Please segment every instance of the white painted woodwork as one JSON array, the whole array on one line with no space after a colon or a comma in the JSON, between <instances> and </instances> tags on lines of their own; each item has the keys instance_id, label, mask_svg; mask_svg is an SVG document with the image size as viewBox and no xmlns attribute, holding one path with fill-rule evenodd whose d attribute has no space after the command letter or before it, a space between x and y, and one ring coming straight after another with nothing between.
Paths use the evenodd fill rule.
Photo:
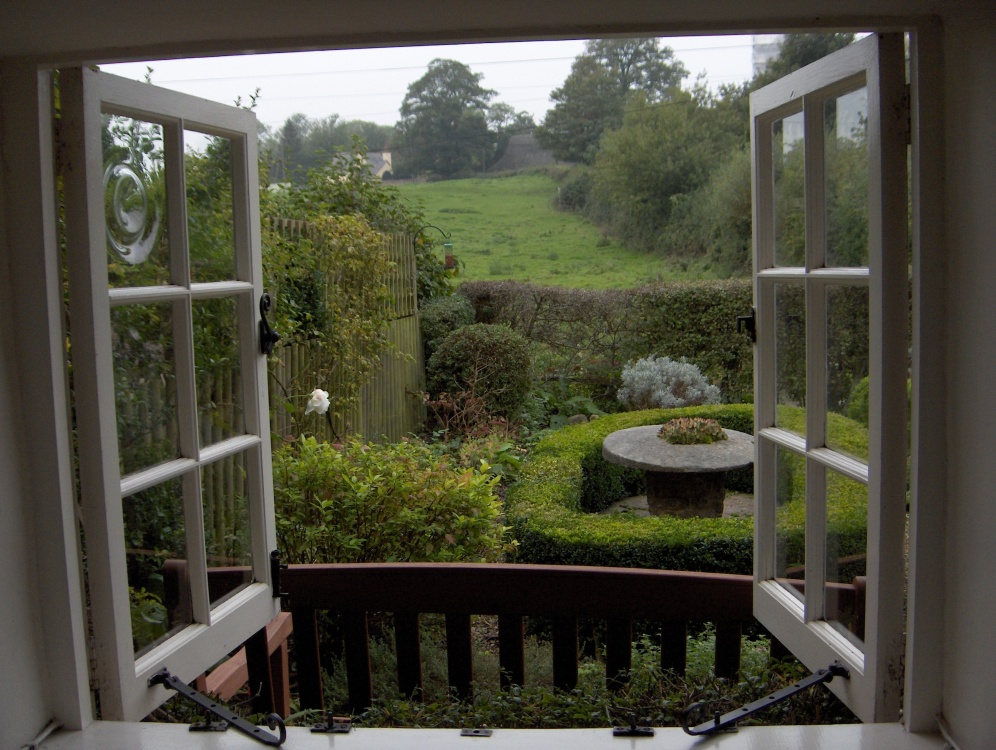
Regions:
<instances>
[{"instance_id":1,"label":"white painted woodwork","mask_svg":"<svg viewBox=\"0 0 996 750\"><path fill-rule=\"evenodd\" d=\"M78 554L62 356L58 237L51 183L50 119L39 66L265 51L457 41L647 34L774 31L810 28L911 30L912 95L913 455L910 518L910 570L903 724L913 732L933 732L942 713L962 750L992 746L992 694L985 689L996 666L996 634L985 625L996 620L996 578L978 573L992 568L996 518L992 511L992 489L996 484L992 415L996 413L996 348L996 264L992 263L993 197L996 193L996 151L993 147L996 4L974 0L801 0L790 2L722 3L581 0L568 6L515 0L498 5L450 0L373 0L368 4L256 3L250 12L232 14L228 0L204 0L153 18L121 0L88 2L8 0L0 28L0 283L9 335L0 337L0 446L0 527L6 535L0 558L0 594L5 604L0 620L0 672L21 676L0 706L0 746L17 748L30 740L52 715L69 726L92 722L93 710L87 695L86 635L79 592ZM733 747L924 747L925 738L892 726L753 728L705 743ZM248 747L243 738L190 736L182 726L96 724L90 732L56 736L45 748ZM396 731L388 743L380 733L354 735L373 746L420 747L442 741L437 734ZM330 747L329 738L313 739L291 729L292 747ZM592 734L564 732L571 746L597 746ZM551 748L561 743L558 732L529 740ZM499 733L492 742L507 742L508 733Z\"/></svg>"},{"instance_id":2,"label":"white painted woodwork","mask_svg":"<svg viewBox=\"0 0 996 750\"><path fill-rule=\"evenodd\" d=\"M68 270L72 316L82 494L89 551L87 570L93 604L94 655L103 717L139 720L170 695L160 687L148 688L147 679L163 665L188 682L265 625L280 610L269 586L268 552L275 548L265 360L259 353L256 329L257 301L262 294L255 116L248 112L85 69L62 70L63 141L71 167L66 182ZM162 286L108 289L103 210L101 113L124 115L162 125L165 159L171 284ZM170 302L180 457L121 477L119 473L111 351L110 306ZM176 478L181 479L193 623L136 660L133 652L121 498ZM190 284L183 135L187 129L230 138L235 236L235 280L206 284ZM223 297L237 300L246 433L203 449L199 445L191 300ZM255 582L212 610L208 593L200 468L239 451L247 455L247 485Z\"/></svg>"},{"instance_id":3,"label":"white painted woodwork","mask_svg":"<svg viewBox=\"0 0 996 750\"><path fill-rule=\"evenodd\" d=\"M306 728L290 728L284 748L291 750L413 750L467 750L472 747L493 750L574 750L578 748L617 750L621 748L640 750L694 750L701 747L716 750L865 750L942 750L944 743L940 735L909 735L898 724L795 727L745 727L735 733L723 734L704 739L687 735L679 728L657 729L654 738L614 738L610 729L578 729L550 730L496 729L490 738L461 738L459 729L354 729L349 735L315 735ZM185 725L98 722L87 732L56 733L41 750L175 750L178 746L195 750L245 750L263 746L230 729L223 734L189 733Z\"/></svg>"},{"instance_id":4,"label":"white painted woodwork","mask_svg":"<svg viewBox=\"0 0 996 750\"><path fill-rule=\"evenodd\" d=\"M872 35L751 94L754 205L755 301L759 312L755 364L755 417L757 432L755 554L755 614L792 652L814 671L839 658L852 671L850 680L835 680L831 688L865 721L897 721L900 713L904 576L902 551L905 507L905 441L886 438L906 434L906 383L908 276L906 253L906 146L902 128L905 90L902 35ZM868 268L827 268L824 183L824 102L865 86L868 92L869 262ZM867 465L826 446L826 290L831 283L869 288L870 357L869 459ZM864 647L860 650L826 622L824 587L827 527L826 493L828 470L837 472L868 486L868 580ZM805 267L774 267L774 185L771 124L800 110L804 113L805 213ZM787 281L805 288L806 392L806 438L776 428L775 285ZM806 493L805 594L803 604L775 581L776 446L805 457Z\"/></svg>"}]
</instances>

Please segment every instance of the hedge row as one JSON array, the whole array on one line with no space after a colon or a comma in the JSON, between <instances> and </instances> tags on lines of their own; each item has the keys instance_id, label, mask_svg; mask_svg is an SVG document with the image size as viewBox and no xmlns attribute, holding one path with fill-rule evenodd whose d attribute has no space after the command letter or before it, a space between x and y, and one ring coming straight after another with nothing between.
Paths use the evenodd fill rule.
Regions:
<instances>
[{"instance_id":1,"label":"hedge row","mask_svg":"<svg viewBox=\"0 0 996 750\"><path fill-rule=\"evenodd\" d=\"M554 375L590 385L593 394L613 398L623 364L650 355L688 359L720 390L726 403L753 401L752 345L746 333L737 330L737 317L748 314L752 307L752 287L749 279L660 283L627 290L585 290L544 287L513 281L463 282L457 290L474 304L476 321L507 324L528 339L546 347L562 367ZM859 379L868 374L868 291L858 287L839 287L827 293L827 401L833 411L846 410ZM801 404L805 399L805 297L801 286L782 285L779 289L775 329L781 365L779 384L790 399Z\"/></svg>"},{"instance_id":2,"label":"hedge row","mask_svg":"<svg viewBox=\"0 0 996 750\"><path fill-rule=\"evenodd\" d=\"M546 346L556 356L560 356L570 372L558 373L573 378L587 378L590 384L613 391L624 363L652 354L687 359L698 366L713 384L719 386L727 403L753 400L752 349L748 335L737 331L736 316L748 313L753 304L750 280L731 280L656 284L629 290L581 290L539 286L511 281L462 283L457 290L474 304L477 322L507 324L530 340Z\"/></svg>"},{"instance_id":3,"label":"hedge row","mask_svg":"<svg viewBox=\"0 0 996 750\"><path fill-rule=\"evenodd\" d=\"M751 405L720 405L668 410L648 410L610 415L589 423L564 428L538 443L506 499L506 516L518 545L515 561L525 563L613 566L751 574L753 553L753 519L749 517L679 519L671 516L638 517L632 514L598 515L594 512L639 491L640 473L607 463L601 456L602 440L610 433L625 428L661 423L674 417L691 416L712 418L728 429L753 432L753 413ZM862 486L835 479L831 481L831 513L832 547L841 554L855 554L865 551L866 501L861 494ZM805 508L803 498L805 477L801 457L782 461L786 479L785 491L792 494L778 510L780 545L788 565L803 561ZM849 443L867 445L867 438L860 425L842 418L837 431L846 423ZM745 476L735 480L741 489Z\"/></svg>"}]
</instances>

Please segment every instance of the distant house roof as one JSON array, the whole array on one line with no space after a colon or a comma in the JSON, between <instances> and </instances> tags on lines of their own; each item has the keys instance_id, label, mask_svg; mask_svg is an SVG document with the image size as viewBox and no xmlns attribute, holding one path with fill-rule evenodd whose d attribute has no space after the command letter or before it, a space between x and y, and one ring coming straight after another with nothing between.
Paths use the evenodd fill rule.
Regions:
<instances>
[{"instance_id":1,"label":"distant house roof","mask_svg":"<svg viewBox=\"0 0 996 750\"><path fill-rule=\"evenodd\" d=\"M393 174L392 155L390 150L381 150L377 151L370 151L367 156L367 161L373 174L381 178L390 178Z\"/></svg>"}]
</instances>

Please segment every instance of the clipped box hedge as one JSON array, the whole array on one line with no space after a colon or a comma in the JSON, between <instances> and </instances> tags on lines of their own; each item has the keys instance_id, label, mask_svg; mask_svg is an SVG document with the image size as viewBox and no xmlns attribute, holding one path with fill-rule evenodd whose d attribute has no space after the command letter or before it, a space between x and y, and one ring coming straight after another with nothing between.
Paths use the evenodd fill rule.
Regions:
<instances>
[{"instance_id":1,"label":"clipped box hedge","mask_svg":"<svg viewBox=\"0 0 996 750\"><path fill-rule=\"evenodd\" d=\"M753 405L735 404L620 413L557 431L536 444L506 500L506 516L518 545L514 560L523 563L614 566L752 574L753 517L679 519L671 516L642 517L631 514L598 515L612 503L642 491L642 472L610 464L601 457L602 439L620 429L661 423L675 417L702 417L716 419L723 427L749 433L753 432ZM866 500L863 485L831 477L831 547L842 555L865 552ZM804 546L804 470L801 456L783 462L792 498L779 508L780 548L786 551L786 565L801 563ZM867 433L859 424L833 415L837 434L845 434L855 456L867 449ZM726 486L752 492L752 468L729 474ZM801 409L787 419L804 419ZM855 574L853 565L845 575Z\"/></svg>"}]
</instances>

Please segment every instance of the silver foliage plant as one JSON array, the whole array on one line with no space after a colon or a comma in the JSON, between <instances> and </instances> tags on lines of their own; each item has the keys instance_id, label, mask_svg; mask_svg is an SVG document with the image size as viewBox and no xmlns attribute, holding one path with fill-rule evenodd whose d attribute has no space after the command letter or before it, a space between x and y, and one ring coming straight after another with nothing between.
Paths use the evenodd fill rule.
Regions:
<instances>
[{"instance_id":1,"label":"silver foliage plant","mask_svg":"<svg viewBox=\"0 0 996 750\"><path fill-rule=\"evenodd\" d=\"M719 388L711 384L696 366L683 358L679 360L651 355L623 366L622 385L617 394L617 399L629 409L672 408L720 403L721 395Z\"/></svg>"}]
</instances>

